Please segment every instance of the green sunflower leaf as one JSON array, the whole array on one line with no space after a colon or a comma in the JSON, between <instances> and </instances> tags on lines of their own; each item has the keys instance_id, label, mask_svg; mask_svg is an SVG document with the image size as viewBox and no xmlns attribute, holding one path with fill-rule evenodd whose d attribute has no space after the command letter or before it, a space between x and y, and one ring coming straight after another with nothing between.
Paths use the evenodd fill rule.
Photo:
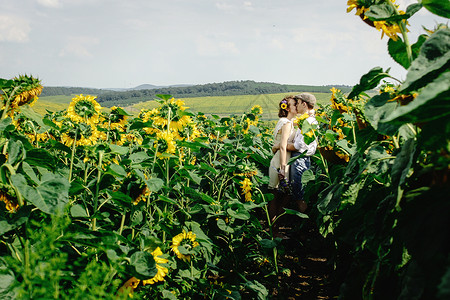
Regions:
<instances>
[{"instance_id":1,"label":"green sunflower leaf","mask_svg":"<svg viewBox=\"0 0 450 300\"><path fill-rule=\"evenodd\" d=\"M120 179L122 179L126 177L127 176L127 172L126 171L122 166L115 164L110 164L107 173L108 173Z\"/></svg>"},{"instance_id":2,"label":"green sunflower leaf","mask_svg":"<svg viewBox=\"0 0 450 300\"><path fill-rule=\"evenodd\" d=\"M286 214L295 215L301 218L309 218L309 216L305 214L299 212L295 210L291 209L284 208Z\"/></svg>"},{"instance_id":3,"label":"green sunflower leaf","mask_svg":"<svg viewBox=\"0 0 450 300\"><path fill-rule=\"evenodd\" d=\"M190 251L185 247L182 245L180 245L177 247L180 253L184 255L186 255L186 256L191 254L191 251Z\"/></svg>"},{"instance_id":4,"label":"green sunflower leaf","mask_svg":"<svg viewBox=\"0 0 450 300\"><path fill-rule=\"evenodd\" d=\"M70 212L71 216L75 218L80 217L88 217L86 210L82 205L78 204L75 205L70 208Z\"/></svg>"},{"instance_id":5,"label":"green sunflower leaf","mask_svg":"<svg viewBox=\"0 0 450 300\"><path fill-rule=\"evenodd\" d=\"M57 163L56 165L56 160L55 156L51 155L47 150L40 148L34 148L36 149L31 149L27 151L25 161L31 165L32 166L43 167L49 170L55 170Z\"/></svg>"},{"instance_id":6,"label":"green sunflower leaf","mask_svg":"<svg viewBox=\"0 0 450 300\"><path fill-rule=\"evenodd\" d=\"M25 157L25 150L23 145L21 141L17 140L11 140L8 144L8 163L12 165L14 165Z\"/></svg>"},{"instance_id":7,"label":"green sunflower leaf","mask_svg":"<svg viewBox=\"0 0 450 300\"><path fill-rule=\"evenodd\" d=\"M389 39L388 44L388 51L391 57L398 63L403 67L408 70L410 63L406 50L406 46L404 42L400 39L396 41L392 40L394 39Z\"/></svg>"},{"instance_id":8,"label":"green sunflower leaf","mask_svg":"<svg viewBox=\"0 0 450 300\"><path fill-rule=\"evenodd\" d=\"M446 28L447 29L441 29L437 31L422 44L420 51L416 59L412 63L408 71L405 82L400 86L400 91L406 93L420 89L435 79L441 74L450 68L450 29Z\"/></svg>"},{"instance_id":9,"label":"green sunflower leaf","mask_svg":"<svg viewBox=\"0 0 450 300\"><path fill-rule=\"evenodd\" d=\"M161 189L164 184L164 182L162 179L158 178L151 178L147 180L145 180L145 182L148 188L151 192L157 192Z\"/></svg>"},{"instance_id":10,"label":"green sunflower leaf","mask_svg":"<svg viewBox=\"0 0 450 300\"><path fill-rule=\"evenodd\" d=\"M139 251L132 254L130 258L130 265L136 278L143 280L153 278L157 273L156 264L152 254L148 252Z\"/></svg>"},{"instance_id":11,"label":"green sunflower leaf","mask_svg":"<svg viewBox=\"0 0 450 300\"><path fill-rule=\"evenodd\" d=\"M121 115L128 116L132 116L132 114L130 114L122 108L120 107L116 107L116 111Z\"/></svg>"},{"instance_id":12,"label":"green sunflower leaf","mask_svg":"<svg viewBox=\"0 0 450 300\"><path fill-rule=\"evenodd\" d=\"M379 83L383 78L390 77L388 73L390 69L388 69L385 71L380 67L377 67L373 68L367 73L361 77L359 84L355 85L352 90L348 97L348 99L352 99L357 96L361 93L368 90L374 89Z\"/></svg>"},{"instance_id":13,"label":"green sunflower leaf","mask_svg":"<svg viewBox=\"0 0 450 300\"><path fill-rule=\"evenodd\" d=\"M225 232L230 233L234 233L234 229L226 224L226 223L223 219L219 219L218 218L217 223L218 228Z\"/></svg>"},{"instance_id":14,"label":"green sunflower leaf","mask_svg":"<svg viewBox=\"0 0 450 300\"><path fill-rule=\"evenodd\" d=\"M388 125L408 123L425 122L441 118L448 117L450 114L450 71L447 71L420 91L422 92L411 102L408 105L402 106L397 109L391 114L383 120L381 122Z\"/></svg>"},{"instance_id":15,"label":"green sunflower leaf","mask_svg":"<svg viewBox=\"0 0 450 300\"><path fill-rule=\"evenodd\" d=\"M450 1L440 0L422 0L421 3L426 9L435 14L442 17L446 18L450 18Z\"/></svg>"},{"instance_id":16,"label":"green sunflower leaf","mask_svg":"<svg viewBox=\"0 0 450 300\"><path fill-rule=\"evenodd\" d=\"M375 5L371 5L369 9L364 13L370 20L375 21L379 21L389 19L390 17L395 15L395 9L390 5L386 3L382 3Z\"/></svg>"},{"instance_id":17,"label":"green sunflower leaf","mask_svg":"<svg viewBox=\"0 0 450 300\"><path fill-rule=\"evenodd\" d=\"M278 246L280 240L262 239L260 241L261 246L266 249L272 249Z\"/></svg>"},{"instance_id":18,"label":"green sunflower leaf","mask_svg":"<svg viewBox=\"0 0 450 300\"><path fill-rule=\"evenodd\" d=\"M373 128L380 133L389 135L393 134L398 130L398 126L392 124L388 124L382 123L385 119L393 113L397 106L397 102L387 102L391 99L389 93L382 93L371 98L366 104L364 108L365 114L366 117Z\"/></svg>"},{"instance_id":19,"label":"green sunflower leaf","mask_svg":"<svg viewBox=\"0 0 450 300\"><path fill-rule=\"evenodd\" d=\"M2 133L8 129L8 131L11 130L15 129L15 126L11 124L12 119L9 117L6 118L0 121L0 132Z\"/></svg>"},{"instance_id":20,"label":"green sunflower leaf","mask_svg":"<svg viewBox=\"0 0 450 300\"><path fill-rule=\"evenodd\" d=\"M173 96L169 94L158 94L155 96L161 99L166 100L166 101L172 98Z\"/></svg>"},{"instance_id":21,"label":"green sunflower leaf","mask_svg":"<svg viewBox=\"0 0 450 300\"><path fill-rule=\"evenodd\" d=\"M128 153L129 148L127 147L111 144L109 144L109 147L111 151L111 153L120 155L124 155Z\"/></svg>"},{"instance_id":22,"label":"green sunflower leaf","mask_svg":"<svg viewBox=\"0 0 450 300\"><path fill-rule=\"evenodd\" d=\"M133 123L130 127L130 130L134 130L148 127L152 127L153 126L153 122L143 122L139 120L134 122Z\"/></svg>"},{"instance_id":23,"label":"green sunflower leaf","mask_svg":"<svg viewBox=\"0 0 450 300\"><path fill-rule=\"evenodd\" d=\"M227 212L231 218L232 217L236 219L244 220L248 220L250 217L250 215L248 211L247 212L243 206L239 206L236 210L231 209L233 208L229 208L228 207Z\"/></svg>"},{"instance_id":24,"label":"green sunflower leaf","mask_svg":"<svg viewBox=\"0 0 450 300\"><path fill-rule=\"evenodd\" d=\"M388 46L389 55L398 63L407 70L411 65L411 64L408 58L408 54L406 52L406 46L404 42L400 39L396 41L389 39ZM420 48L427 39L427 35L421 34L418 39L416 43L411 46L412 60L416 59L419 54Z\"/></svg>"},{"instance_id":25,"label":"green sunflower leaf","mask_svg":"<svg viewBox=\"0 0 450 300\"><path fill-rule=\"evenodd\" d=\"M55 214L63 210L65 206L69 201L68 193L70 185L66 178L59 175L52 174L48 174L44 180L36 187L29 186L26 181L25 177L21 174L16 174L11 176L11 179L14 185L21 193L27 202L34 204L40 210L48 214Z\"/></svg>"},{"instance_id":26,"label":"green sunflower leaf","mask_svg":"<svg viewBox=\"0 0 450 300\"><path fill-rule=\"evenodd\" d=\"M11 219L7 220L2 216L1 218L4 220L0 220L0 236L8 232L17 228L29 220L29 216L33 208L33 206L24 206L19 209L16 213L16 215Z\"/></svg>"}]
</instances>

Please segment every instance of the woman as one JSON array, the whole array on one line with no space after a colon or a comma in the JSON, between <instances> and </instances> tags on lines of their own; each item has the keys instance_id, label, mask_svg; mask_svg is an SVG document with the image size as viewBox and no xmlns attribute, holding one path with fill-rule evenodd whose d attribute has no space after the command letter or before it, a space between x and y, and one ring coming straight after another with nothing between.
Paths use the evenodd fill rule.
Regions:
<instances>
[{"instance_id":1,"label":"woman","mask_svg":"<svg viewBox=\"0 0 450 300\"><path fill-rule=\"evenodd\" d=\"M269 202L269 214L272 220L273 221L282 211L283 206L286 201L286 194L281 192L279 188L280 181L289 180L289 171L287 163L290 157L290 152L287 151L287 146L288 142L292 143L295 134L294 127L292 120L297 114L297 100L292 96L287 96L279 102L279 111L278 115L280 118L274 129L274 144L279 144L279 148L274 155L270 163L269 174L269 182L268 187L274 195L274 199ZM276 226L272 229L276 230Z\"/></svg>"}]
</instances>

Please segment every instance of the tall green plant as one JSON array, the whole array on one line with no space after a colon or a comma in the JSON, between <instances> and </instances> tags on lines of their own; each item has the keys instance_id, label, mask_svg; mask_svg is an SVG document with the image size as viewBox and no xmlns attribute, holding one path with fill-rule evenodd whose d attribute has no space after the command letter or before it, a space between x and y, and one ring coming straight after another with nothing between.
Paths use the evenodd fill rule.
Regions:
<instances>
[{"instance_id":1,"label":"tall green plant","mask_svg":"<svg viewBox=\"0 0 450 300\"><path fill-rule=\"evenodd\" d=\"M316 156L316 160L321 169L328 167L326 174L331 174L331 184L324 182L320 185L310 183L307 194L312 195L311 191L320 191L316 208L322 233L335 238L340 259L336 262L347 275L343 282L342 297L358 294L364 299L372 299L384 297L406 299L429 299L447 296L448 286L447 274L449 253L449 213L450 203L446 195L450 192L448 183L450 140L449 108L450 104L449 70L450 62L450 30L444 25L438 25L432 33L419 36L418 41L411 45L405 29L411 16L424 6L431 11L448 18L450 13L446 5L440 6L441 1L426 1L410 5L404 13L391 1L349 1L350 8L355 8L363 20L389 36L388 50L393 59L408 70L405 82L381 83L392 78L388 70L377 67L362 76L360 81L343 101L347 103L347 110L337 112L339 101L333 100L334 114L338 118L363 121L364 126L353 126L353 134L345 133L344 137L350 150L345 152L349 157L348 162L342 161L326 165L322 163L324 155L323 151ZM370 97L365 92L378 87L381 93ZM345 150L344 143L334 143L335 147ZM304 181L313 180L317 175L311 174ZM350 268L345 269L344 264L350 264Z\"/></svg>"}]
</instances>

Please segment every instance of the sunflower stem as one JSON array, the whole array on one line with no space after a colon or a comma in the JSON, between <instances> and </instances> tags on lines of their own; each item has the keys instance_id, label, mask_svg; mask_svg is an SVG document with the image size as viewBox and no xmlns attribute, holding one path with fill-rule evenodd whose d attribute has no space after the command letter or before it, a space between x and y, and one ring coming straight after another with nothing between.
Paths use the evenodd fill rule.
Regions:
<instances>
[{"instance_id":1,"label":"sunflower stem","mask_svg":"<svg viewBox=\"0 0 450 300\"><path fill-rule=\"evenodd\" d=\"M16 86L13 90L10 95L7 99L7 101L5 105L5 107L3 111L1 119L3 120L7 116L7 112L9 108L11 101L11 100L15 93L19 88L19 86ZM4 92L3 89L2 91ZM6 97L6 92L5 95Z\"/></svg>"},{"instance_id":2,"label":"sunflower stem","mask_svg":"<svg viewBox=\"0 0 450 300\"><path fill-rule=\"evenodd\" d=\"M273 231L273 224L278 218L275 219L274 222L272 222L270 217L268 209L268 205L267 204L263 206L263 208L265 212L268 223L271 240L274 240ZM274 247L273 250L273 256L276 274L279 272L277 258L277 247ZM265 202L265 198L263 193L262 192L259 188L255 188L255 190L259 191L263 200L263 202ZM282 215L285 214L284 212Z\"/></svg>"},{"instance_id":3,"label":"sunflower stem","mask_svg":"<svg viewBox=\"0 0 450 300\"><path fill-rule=\"evenodd\" d=\"M403 19L399 21L394 22L399 26L403 39L405 46L409 64L411 64L413 59L412 56L412 51L411 46L407 33L406 25L406 21L407 20ZM395 15L400 15L400 14L396 6L393 2L394 1L387 1L388 3L394 10Z\"/></svg>"},{"instance_id":4,"label":"sunflower stem","mask_svg":"<svg viewBox=\"0 0 450 300\"><path fill-rule=\"evenodd\" d=\"M99 188L100 184L101 177L102 173L102 163L104 151L99 151L99 162L97 167L98 171L95 194L94 199L94 210L92 222L92 230L95 231L96 231L96 215L98 207Z\"/></svg>"},{"instance_id":5,"label":"sunflower stem","mask_svg":"<svg viewBox=\"0 0 450 300\"><path fill-rule=\"evenodd\" d=\"M76 144L77 140L77 134L78 130L76 130L75 133L75 135L72 147L71 157L69 171L69 176L68 181L71 182L73 169L73 165L75 153Z\"/></svg>"},{"instance_id":6,"label":"sunflower stem","mask_svg":"<svg viewBox=\"0 0 450 300\"><path fill-rule=\"evenodd\" d=\"M122 215L119 231L119 235L122 235L123 230L126 217L126 211L125 209ZM120 241L118 241L118 244L120 244Z\"/></svg>"}]
</instances>

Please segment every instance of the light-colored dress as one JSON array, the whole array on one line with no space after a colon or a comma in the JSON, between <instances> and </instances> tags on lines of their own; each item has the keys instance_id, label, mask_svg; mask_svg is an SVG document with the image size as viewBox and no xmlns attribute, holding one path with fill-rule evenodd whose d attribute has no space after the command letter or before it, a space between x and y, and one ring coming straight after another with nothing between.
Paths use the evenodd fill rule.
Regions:
<instances>
[{"instance_id":1,"label":"light-colored dress","mask_svg":"<svg viewBox=\"0 0 450 300\"><path fill-rule=\"evenodd\" d=\"M280 149L274 155L270 163L269 172L269 181L268 188L273 189L278 188L279 180L278 175L278 171L277 171L280 167ZM294 126L292 120L282 117L284 118L280 118L274 130L274 144L280 143L282 134L282 128L286 123L290 123L290 132L289 134L288 143L292 143L295 137L295 133ZM289 166L286 166L285 174L285 178L289 181ZM290 157L290 152L286 150L286 164Z\"/></svg>"}]
</instances>

